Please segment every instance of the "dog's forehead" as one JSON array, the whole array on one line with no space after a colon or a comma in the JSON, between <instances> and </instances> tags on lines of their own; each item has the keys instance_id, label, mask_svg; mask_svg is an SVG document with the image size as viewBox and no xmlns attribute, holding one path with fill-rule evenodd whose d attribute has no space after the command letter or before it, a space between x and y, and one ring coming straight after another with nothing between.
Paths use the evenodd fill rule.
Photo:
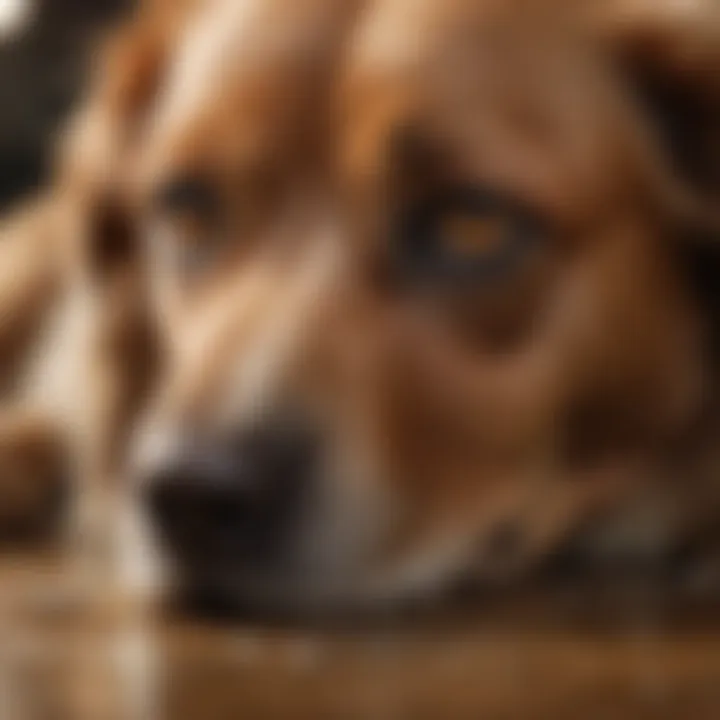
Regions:
<instances>
[{"instance_id":1,"label":"dog's forehead","mask_svg":"<svg viewBox=\"0 0 720 720\"><path fill-rule=\"evenodd\" d=\"M368 6L354 35L347 65L346 83L350 90L370 84L393 89L392 85L414 85L421 90L430 91L437 87L464 92L470 83L487 91L494 83L530 100L529 85L534 81L541 84L542 102L551 102L556 92L583 91L582 83L572 83L580 71L586 70L591 53L588 44L590 37L583 27L580 14L569 8L560 0L376 0Z\"/></svg>"},{"instance_id":2,"label":"dog's forehead","mask_svg":"<svg viewBox=\"0 0 720 720\"><path fill-rule=\"evenodd\" d=\"M227 130L237 139L244 131L271 135L275 127L293 122L288 106L301 107L304 98L317 97L317 85L324 80L324 72L333 65L333 53L341 48L341 38L357 5L357 0L205 0L190 12L179 33L150 126L149 148L176 143L184 136L191 134L195 144L212 141L212 134L217 135L221 119L232 120L237 124L224 123ZM216 137L215 144L231 145L231 139Z\"/></svg>"},{"instance_id":3,"label":"dog's forehead","mask_svg":"<svg viewBox=\"0 0 720 720\"><path fill-rule=\"evenodd\" d=\"M355 70L389 70L410 63L427 50L426 45L437 33L437 23L452 14L451 10L452 0L446 4L421 0L386 0L381 3L376 0L368 5L354 38L350 61L351 68Z\"/></svg>"},{"instance_id":4,"label":"dog's forehead","mask_svg":"<svg viewBox=\"0 0 720 720\"><path fill-rule=\"evenodd\" d=\"M448 0L442 3L431 0L379 0L371 5L354 37L340 93L343 116L343 162L354 177L371 178L387 159L388 142L409 130L446 156L461 175L518 188L534 196L548 196L540 202L570 204L576 193L596 194L608 179L618 153L607 145L611 138L624 142L628 126L623 92L615 82L612 67L579 13L568 11L562 0Z\"/></svg>"},{"instance_id":5,"label":"dog's forehead","mask_svg":"<svg viewBox=\"0 0 720 720\"><path fill-rule=\"evenodd\" d=\"M591 56L559 0L238 0L204 0L190 16L179 36L151 125L142 164L152 184L173 173L204 165L236 173L277 162L290 165L296 145L326 151L341 149L342 159L382 157L381 135L393 124L417 121L417 115L452 140L452 151L476 165L473 152L493 174L531 175L535 156L539 183L556 185L555 195L567 192L568 178L581 172L557 170L567 179L546 179L549 165L565 157L590 167L604 153L602 139L614 134L607 129L612 106L595 81ZM340 122L333 125L335 102L340 97Z\"/></svg>"},{"instance_id":6,"label":"dog's forehead","mask_svg":"<svg viewBox=\"0 0 720 720\"><path fill-rule=\"evenodd\" d=\"M374 0L368 4L354 38L351 62L355 70L364 70L368 72L391 71L415 65L431 58L464 38L472 42L487 43L489 30L535 28L541 25L553 26L557 18L557 0L443 0ZM505 33L505 41L512 41L510 34Z\"/></svg>"}]
</instances>

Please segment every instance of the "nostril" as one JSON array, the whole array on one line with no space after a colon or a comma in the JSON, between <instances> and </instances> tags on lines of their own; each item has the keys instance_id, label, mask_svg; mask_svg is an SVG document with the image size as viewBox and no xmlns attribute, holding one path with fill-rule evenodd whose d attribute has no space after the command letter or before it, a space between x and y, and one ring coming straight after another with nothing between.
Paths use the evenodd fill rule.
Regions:
<instances>
[{"instance_id":1,"label":"nostril","mask_svg":"<svg viewBox=\"0 0 720 720\"><path fill-rule=\"evenodd\" d=\"M289 548L302 517L315 466L314 445L303 437L283 431L247 433L224 444L215 443L202 447L194 446L171 464L147 479L144 484L145 503L150 518L167 549L180 556L205 562L221 557L255 561L275 557Z\"/></svg>"},{"instance_id":2,"label":"nostril","mask_svg":"<svg viewBox=\"0 0 720 720\"><path fill-rule=\"evenodd\" d=\"M245 494L240 484L234 485L227 483L220 484L212 479L200 476L196 478L181 474L164 474L150 482L147 497L151 513L160 521L173 523L190 522L199 517L214 518L236 511L245 504Z\"/></svg>"},{"instance_id":3,"label":"nostril","mask_svg":"<svg viewBox=\"0 0 720 720\"><path fill-rule=\"evenodd\" d=\"M189 476L184 474L165 474L151 481L146 492L146 501L150 518L158 533L158 537L168 550L194 562L199 561L203 563L224 556L244 533L252 513L252 508L241 484L218 483L209 478Z\"/></svg>"},{"instance_id":4,"label":"nostril","mask_svg":"<svg viewBox=\"0 0 720 720\"><path fill-rule=\"evenodd\" d=\"M174 477L169 473L153 478L146 484L145 499L150 515L157 526L166 531L181 527L187 526L192 520L194 502L185 483L176 483Z\"/></svg>"},{"instance_id":5,"label":"nostril","mask_svg":"<svg viewBox=\"0 0 720 720\"><path fill-rule=\"evenodd\" d=\"M155 520L162 521L175 515L182 510L181 503L173 487L172 479L165 475L154 477L146 481L144 486L145 490L144 495L147 506L152 516Z\"/></svg>"}]
</instances>

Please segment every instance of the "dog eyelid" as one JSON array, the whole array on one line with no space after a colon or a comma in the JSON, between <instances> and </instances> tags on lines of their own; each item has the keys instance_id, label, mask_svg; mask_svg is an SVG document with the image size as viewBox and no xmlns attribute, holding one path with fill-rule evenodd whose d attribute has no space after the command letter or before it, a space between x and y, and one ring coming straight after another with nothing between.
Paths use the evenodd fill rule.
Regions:
<instances>
[{"instance_id":1,"label":"dog eyelid","mask_svg":"<svg viewBox=\"0 0 720 720\"><path fill-rule=\"evenodd\" d=\"M418 279L458 282L476 284L501 280L515 268L531 248L536 247L547 232L543 219L524 204L507 195L483 188L461 187L452 189L409 209L397 226L394 247L395 258L409 275Z\"/></svg>"}]
</instances>

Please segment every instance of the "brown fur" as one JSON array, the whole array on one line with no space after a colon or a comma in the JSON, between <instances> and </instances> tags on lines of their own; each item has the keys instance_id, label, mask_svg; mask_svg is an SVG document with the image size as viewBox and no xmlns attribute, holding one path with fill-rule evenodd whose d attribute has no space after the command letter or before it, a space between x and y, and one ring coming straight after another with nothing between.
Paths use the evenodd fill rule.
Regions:
<instances>
[{"instance_id":1,"label":"brown fur","mask_svg":"<svg viewBox=\"0 0 720 720\"><path fill-rule=\"evenodd\" d=\"M188 3L183 11L157 3L123 35L74 129L58 183L65 212L80 230L60 239L72 287L90 288L106 361L93 361L105 376L91 394L99 419L83 437L83 471L92 476L112 474L108 462L146 390L144 380L130 391L127 384L150 376L149 323L155 321L164 364L142 428L173 441L247 425L258 411L307 414L344 459L329 482L333 493L353 498L353 517L332 519L318 509L313 532L359 523L365 536L352 595L401 594L417 584L438 584L457 575L495 575L531 565L578 531L599 523L598 548L624 536L625 521L638 532L649 514L653 546L675 545L706 526L717 506L713 452L716 380L713 322L685 267L686 245L713 222L717 141L711 122L720 100L716 84L718 23L710 9L688 8L682 23L664 21L664 3L607 6L604 13L568 11L559 0L515 2L396 0L339 3L326 0L273 0L217 21L219 2ZM495 188L536 209L550 230L537 258L501 284L459 293L405 288L387 258L393 213L405 203L431 195L438 186L457 184ZM222 242L210 247L210 228L156 212L151 200L167 181L190 175L207 180L223 206ZM667 97L683 97L682 128L698 128L698 148L679 145ZM195 278L183 278L172 258L199 248L211 257ZM393 519L381 531L367 530L386 513ZM228 31L227 54L210 57ZM156 240L158 223L173 239ZM630 553L641 540L619 543Z\"/></svg>"}]
</instances>

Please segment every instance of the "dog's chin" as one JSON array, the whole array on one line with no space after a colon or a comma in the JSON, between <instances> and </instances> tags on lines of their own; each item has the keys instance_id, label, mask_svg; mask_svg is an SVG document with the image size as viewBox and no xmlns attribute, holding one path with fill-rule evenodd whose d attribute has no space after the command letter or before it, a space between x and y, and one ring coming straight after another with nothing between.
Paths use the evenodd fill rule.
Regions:
<instances>
[{"instance_id":1,"label":"dog's chin","mask_svg":"<svg viewBox=\"0 0 720 720\"><path fill-rule=\"evenodd\" d=\"M365 614L372 610L374 604L355 590L350 583L302 580L278 576L262 575L240 571L228 572L214 576L206 574L201 577L182 574L178 577L168 596L172 604L179 604L182 608L203 616L246 617L273 619L323 619Z\"/></svg>"},{"instance_id":2,"label":"dog's chin","mask_svg":"<svg viewBox=\"0 0 720 720\"><path fill-rule=\"evenodd\" d=\"M378 567L352 563L330 569L304 564L288 562L274 566L266 564L188 563L169 557L162 595L171 604L203 615L244 616L317 620L385 617L411 608L435 607L446 602L459 587L465 588L477 581L477 568L468 554L437 547L433 553L417 553Z\"/></svg>"}]
</instances>

